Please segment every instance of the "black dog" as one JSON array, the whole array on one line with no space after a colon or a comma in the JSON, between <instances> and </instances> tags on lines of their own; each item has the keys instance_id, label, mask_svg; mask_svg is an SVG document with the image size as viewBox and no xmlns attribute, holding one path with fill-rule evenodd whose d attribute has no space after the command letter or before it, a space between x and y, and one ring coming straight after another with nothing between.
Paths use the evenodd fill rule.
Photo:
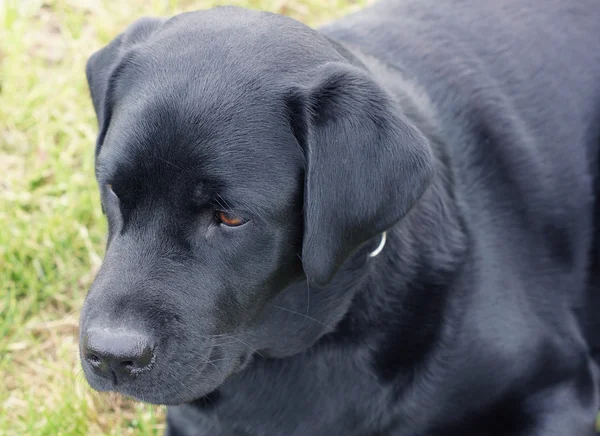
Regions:
<instances>
[{"instance_id":1,"label":"black dog","mask_svg":"<svg viewBox=\"0 0 600 436\"><path fill-rule=\"evenodd\" d=\"M226 7L163 19L141 19L88 60L87 75L100 129L96 150L98 183L110 231L105 261L88 295L81 315L81 355L86 378L95 389L118 391L147 402L170 405L167 432L172 435L312 436L591 435L600 402L595 354L600 348L600 230L600 161L600 3L596 0L401 0L384 2L316 31L283 16Z\"/></svg>"}]
</instances>

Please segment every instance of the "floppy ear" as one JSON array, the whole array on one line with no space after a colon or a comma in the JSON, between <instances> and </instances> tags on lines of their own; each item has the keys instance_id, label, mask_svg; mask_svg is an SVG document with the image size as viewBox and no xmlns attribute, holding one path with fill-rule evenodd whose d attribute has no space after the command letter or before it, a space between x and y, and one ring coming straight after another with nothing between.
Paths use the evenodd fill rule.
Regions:
<instances>
[{"instance_id":1,"label":"floppy ear","mask_svg":"<svg viewBox=\"0 0 600 436\"><path fill-rule=\"evenodd\" d=\"M162 19L145 17L137 20L128 27L125 32L121 33L106 46L93 54L88 60L86 66L86 76L98 122L99 132L96 154L98 152L109 124L113 104L112 89L120 67L124 65L124 61L127 57L127 51L139 43L145 40L166 20Z\"/></svg>"},{"instance_id":2,"label":"floppy ear","mask_svg":"<svg viewBox=\"0 0 600 436\"><path fill-rule=\"evenodd\" d=\"M428 141L404 116L395 102L378 84L359 68L341 63L329 63L319 68L315 83L305 94L302 112L306 121L305 125L292 124L295 133L301 137L307 158L304 200L304 231L302 259L305 272L309 280L319 285L325 285L331 280L345 259L362 244L386 230L401 219L417 201L430 183L433 173L433 156Z\"/></svg>"}]
</instances>

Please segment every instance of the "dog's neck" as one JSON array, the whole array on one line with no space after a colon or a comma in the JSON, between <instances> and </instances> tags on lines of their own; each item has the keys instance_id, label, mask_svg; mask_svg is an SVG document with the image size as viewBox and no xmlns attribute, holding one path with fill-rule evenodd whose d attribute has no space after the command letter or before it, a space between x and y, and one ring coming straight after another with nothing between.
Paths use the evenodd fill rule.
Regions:
<instances>
[{"instance_id":1,"label":"dog's neck","mask_svg":"<svg viewBox=\"0 0 600 436\"><path fill-rule=\"evenodd\" d=\"M431 270L453 271L461 264L468 247L467 234L456 195L454 175L436 110L427 93L400 68L388 65L377 59L367 55L352 47L346 46L332 40L339 52L351 62L368 71L375 81L392 96L403 113L427 139L435 157L434 177L431 184L418 203L400 223L389 231L397 237L390 243L401 246L392 248L386 237L384 249L376 252L380 257L385 250L407 252L401 256L410 264L410 257L418 259L419 263L426 262ZM372 250L377 250L383 235L377 235L371 243Z\"/></svg>"},{"instance_id":2,"label":"dog's neck","mask_svg":"<svg viewBox=\"0 0 600 436\"><path fill-rule=\"evenodd\" d=\"M375 330L363 328L364 324L376 325L379 344L375 353L375 364L383 378L395 378L397 374L409 372L416 365L421 364L435 344L444 334L442 325L448 311L449 294L457 291L456 286L469 252L468 233L463 220L455 190L454 177L433 107L426 94L400 72L360 55L360 60L366 65L376 80L396 98L402 111L428 139L436 159L435 175L430 186L412 210L396 225L387 231L385 245L376 257L368 257L363 270L367 270L367 277L358 281L353 303L334 334L356 339L362 332ZM373 252L381 242L381 236L377 235L358 256Z\"/></svg>"},{"instance_id":3,"label":"dog's neck","mask_svg":"<svg viewBox=\"0 0 600 436\"><path fill-rule=\"evenodd\" d=\"M366 332L375 332L390 342L397 340L399 344L388 347L404 354L390 359L416 363L438 334L448 292L464 261L468 245L455 194L451 166L446 156L434 113L425 94L396 71L374 61L361 59L369 68L375 79L397 99L398 105L428 139L436 157L435 175L432 183L412 210L398 223L386 232L385 244L378 250L382 244L382 234L376 235L346 261L330 285L320 288L310 285L305 281L297 282L278 295L266 309L261 321L248 339L265 357L285 357L300 353L322 340L327 343L328 338L357 339ZM271 334L276 327L280 329L278 336ZM377 330L364 326L377 325ZM414 352L404 353L409 348Z\"/></svg>"},{"instance_id":4,"label":"dog's neck","mask_svg":"<svg viewBox=\"0 0 600 436\"><path fill-rule=\"evenodd\" d=\"M430 298L429 304L433 306L434 292L439 293L452 286L456 277L460 272L468 254L469 244L468 231L462 218L461 211L455 191L454 180L451 167L436 129L429 122L424 120L422 112L418 117L410 117L428 138L434 150L436 168L432 183L410 212L397 224L385 232L385 240L382 234L376 236L356 254L356 264L351 260L348 266L350 270L360 262L359 258L367 258L363 268L367 275L363 281L357 280L368 292L372 288L383 287L386 289L373 289L373 293L400 300L414 291L422 294L426 299ZM370 302L365 302L364 307L373 307ZM378 313L373 313L373 317L378 317ZM419 110L415 106L411 110Z\"/></svg>"},{"instance_id":5,"label":"dog's neck","mask_svg":"<svg viewBox=\"0 0 600 436\"><path fill-rule=\"evenodd\" d=\"M438 272L453 273L463 262L468 246L467 230L464 224L455 190L454 176L436 111L426 92L400 69L388 65L353 48L343 46L336 42L336 46L343 47L343 56L354 56L352 62L361 64L371 75L396 101L401 111L420 131L427 138L435 158L434 177L429 187L411 211L395 226L387 232L384 248L379 247L383 235L376 236L370 244L370 249L382 258L387 250L391 256L399 256L403 261L393 263L407 270L403 272L406 279L410 279L409 267L416 264ZM386 264L380 259L371 259L377 265ZM375 266L379 274L384 274L380 266Z\"/></svg>"}]
</instances>

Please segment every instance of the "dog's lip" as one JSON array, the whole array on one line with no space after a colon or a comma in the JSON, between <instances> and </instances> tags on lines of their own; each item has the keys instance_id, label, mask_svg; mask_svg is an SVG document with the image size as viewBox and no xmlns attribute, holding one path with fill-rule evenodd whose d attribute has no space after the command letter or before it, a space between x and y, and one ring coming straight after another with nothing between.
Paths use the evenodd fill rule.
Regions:
<instances>
[{"instance_id":1,"label":"dog's lip","mask_svg":"<svg viewBox=\"0 0 600 436\"><path fill-rule=\"evenodd\" d=\"M188 398L179 398L175 399L169 394L165 397L158 399L150 392L143 388L139 390L136 386L140 379L151 376L152 371L140 376L130 382L116 383L112 380L102 378L95 374L90 365L85 359L81 359L81 364L84 370L84 373L89 384L94 390L102 392L112 391L139 401L156 404L167 405L179 405L195 401L203 398L219 388L225 379L230 375L243 371L253 359L253 353L247 350L238 356L230 356L238 361L229 370L224 378L222 378L224 368L216 368L219 362L212 362L221 347L214 343L209 345L210 349L208 353L208 358L203 359L201 367L197 369L197 373L203 376L204 381L211 380L210 386L205 386L206 391L201 391ZM212 374L210 369L214 367L217 369L217 374Z\"/></svg>"},{"instance_id":2,"label":"dog's lip","mask_svg":"<svg viewBox=\"0 0 600 436\"><path fill-rule=\"evenodd\" d=\"M85 377L87 380L89 385L95 390L101 392L114 391L118 391L118 388L115 382L115 378L110 379L102 377L94 373L94 372L90 363L81 358L81 363Z\"/></svg>"},{"instance_id":3,"label":"dog's lip","mask_svg":"<svg viewBox=\"0 0 600 436\"><path fill-rule=\"evenodd\" d=\"M232 372L237 373L243 371L248 365L251 361L253 357L253 353L247 352L243 354L238 358L238 363Z\"/></svg>"}]
</instances>

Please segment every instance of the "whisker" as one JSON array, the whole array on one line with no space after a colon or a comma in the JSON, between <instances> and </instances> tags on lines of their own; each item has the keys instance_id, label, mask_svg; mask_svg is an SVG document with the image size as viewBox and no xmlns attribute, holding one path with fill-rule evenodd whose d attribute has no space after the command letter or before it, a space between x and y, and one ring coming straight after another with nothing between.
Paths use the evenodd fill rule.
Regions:
<instances>
[{"instance_id":1,"label":"whisker","mask_svg":"<svg viewBox=\"0 0 600 436\"><path fill-rule=\"evenodd\" d=\"M321 325L329 329L333 329L333 327L322 322L314 318L292 310L287 308L276 305L272 306L276 308L299 316L304 317Z\"/></svg>"},{"instance_id":2,"label":"whisker","mask_svg":"<svg viewBox=\"0 0 600 436\"><path fill-rule=\"evenodd\" d=\"M307 282L306 280L307 288L307 306L306 310L305 319L313 319L309 316L310 304L310 280L307 274ZM297 254L297 256L302 262L302 258L300 254ZM304 319L302 323L304 323Z\"/></svg>"},{"instance_id":3,"label":"whisker","mask_svg":"<svg viewBox=\"0 0 600 436\"><path fill-rule=\"evenodd\" d=\"M217 193L216 196L215 200L219 205L221 208L225 209L225 211L229 213L233 213L233 209L221 195ZM223 203L220 202L219 199L223 201Z\"/></svg>"},{"instance_id":4,"label":"whisker","mask_svg":"<svg viewBox=\"0 0 600 436\"><path fill-rule=\"evenodd\" d=\"M193 394L193 391L192 391L190 386L189 385L184 383L173 374L173 375L170 376L169 379L172 379L178 382L182 387L184 391L188 393ZM200 374L200 373L196 368L197 373Z\"/></svg>"},{"instance_id":5,"label":"whisker","mask_svg":"<svg viewBox=\"0 0 600 436\"><path fill-rule=\"evenodd\" d=\"M309 317L310 309L310 283L307 279L307 305L306 310L305 319L312 319ZM304 322L306 320L303 320L303 324Z\"/></svg>"},{"instance_id":6,"label":"whisker","mask_svg":"<svg viewBox=\"0 0 600 436\"><path fill-rule=\"evenodd\" d=\"M189 354L193 357L196 357L201 359L205 364L213 366L218 373L221 378L222 374L218 367L206 356L205 355L200 353L201 352L191 350L188 354ZM200 375L202 374L201 370L194 368L197 374Z\"/></svg>"},{"instance_id":7,"label":"whisker","mask_svg":"<svg viewBox=\"0 0 600 436\"><path fill-rule=\"evenodd\" d=\"M251 346L240 339L235 337L236 336L230 336L228 337L244 345L264 359L264 356L257 350L252 347Z\"/></svg>"},{"instance_id":8,"label":"whisker","mask_svg":"<svg viewBox=\"0 0 600 436\"><path fill-rule=\"evenodd\" d=\"M234 361L239 360L236 358L220 358L218 359L214 359L210 360L210 363L222 361Z\"/></svg>"},{"instance_id":9,"label":"whisker","mask_svg":"<svg viewBox=\"0 0 600 436\"><path fill-rule=\"evenodd\" d=\"M222 347L230 346L235 344L239 344L239 342L235 341L231 341L229 342L225 342L221 343L217 342L216 341L215 346Z\"/></svg>"},{"instance_id":10,"label":"whisker","mask_svg":"<svg viewBox=\"0 0 600 436\"><path fill-rule=\"evenodd\" d=\"M183 168L175 164L160 157L156 156L154 156L150 155L150 157L154 158L174 167L182 171L183 171Z\"/></svg>"}]
</instances>

